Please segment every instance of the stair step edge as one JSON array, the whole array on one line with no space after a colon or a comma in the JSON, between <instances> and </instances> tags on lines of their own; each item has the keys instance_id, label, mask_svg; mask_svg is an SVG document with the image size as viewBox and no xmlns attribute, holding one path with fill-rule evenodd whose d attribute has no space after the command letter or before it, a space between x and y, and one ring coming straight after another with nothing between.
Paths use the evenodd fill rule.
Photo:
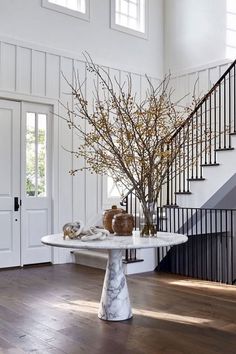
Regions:
<instances>
[{"instance_id":1,"label":"stair step edge","mask_svg":"<svg viewBox=\"0 0 236 354\"><path fill-rule=\"evenodd\" d=\"M207 179L204 178L189 178L186 180L192 182L197 181L203 181Z\"/></svg>"},{"instance_id":2,"label":"stair step edge","mask_svg":"<svg viewBox=\"0 0 236 354\"><path fill-rule=\"evenodd\" d=\"M199 166L204 167L213 167L221 165L218 163L214 163L212 164L202 164Z\"/></svg>"},{"instance_id":3,"label":"stair step edge","mask_svg":"<svg viewBox=\"0 0 236 354\"><path fill-rule=\"evenodd\" d=\"M228 148L223 148L215 149L216 152L220 152L229 151L236 150L232 147Z\"/></svg>"},{"instance_id":4,"label":"stair step edge","mask_svg":"<svg viewBox=\"0 0 236 354\"><path fill-rule=\"evenodd\" d=\"M193 193L191 192L175 192L176 195L190 195Z\"/></svg>"}]
</instances>

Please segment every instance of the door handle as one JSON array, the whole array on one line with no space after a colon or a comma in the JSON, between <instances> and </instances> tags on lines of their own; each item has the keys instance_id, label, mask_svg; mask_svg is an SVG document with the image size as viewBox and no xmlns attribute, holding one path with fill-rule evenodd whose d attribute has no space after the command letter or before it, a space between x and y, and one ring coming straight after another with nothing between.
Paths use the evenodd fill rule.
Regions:
<instances>
[{"instance_id":1,"label":"door handle","mask_svg":"<svg viewBox=\"0 0 236 354\"><path fill-rule=\"evenodd\" d=\"M18 197L14 197L14 211L18 211L20 206L19 202L19 198Z\"/></svg>"}]
</instances>

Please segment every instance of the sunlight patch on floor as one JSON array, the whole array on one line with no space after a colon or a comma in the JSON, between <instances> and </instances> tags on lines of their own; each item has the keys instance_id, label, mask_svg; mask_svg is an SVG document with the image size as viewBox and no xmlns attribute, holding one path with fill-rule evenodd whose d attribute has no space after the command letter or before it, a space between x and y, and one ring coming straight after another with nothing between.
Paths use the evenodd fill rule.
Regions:
<instances>
[{"instance_id":1,"label":"sunlight patch on floor","mask_svg":"<svg viewBox=\"0 0 236 354\"><path fill-rule=\"evenodd\" d=\"M170 281L169 284L174 285L182 286L187 287L196 288L209 289L221 291L234 292L236 293L236 288L230 285L222 284L218 284L207 282L192 280L176 280L174 281Z\"/></svg>"},{"instance_id":2,"label":"sunlight patch on floor","mask_svg":"<svg viewBox=\"0 0 236 354\"><path fill-rule=\"evenodd\" d=\"M97 314L98 310L99 304L98 302L87 301L83 300L75 300L77 301L62 302L54 304L53 303L53 307L70 311L80 312L89 313L93 313Z\"/></svg>"},{"instance_id":3,"label":"sunlight patch on floor","mask_svg":"<svg viewBox=\"0 0 236 354\"><path fill-rule=\"evenodd\" d=\"M152 318L157 319L174 322L186 324L206 324L211 322L211 320L197 317L187 316L157 311L153 311L142 309L133 309L133 314L135 315L139 315Z\"/></svg>"},{"instance_id":4,"label":"sunlight patch on floor","mask_svg":"<svg viewBox=\"0 0 236 354\"><path fill-rule=\"evenodd\" d=\"M168 321L186 324L205 324L211 322L210 320L202 318L175 314L164 312L157 311L153 311L142 309L135 308L132 310L135 317L135 315L141 316ZM53 307L64 310L71 311L87 313L97 314L98 312L99 303L90 301L82 300L75 300L77 301L64 302L53 304Z\"/></svg>"}]
</instances>

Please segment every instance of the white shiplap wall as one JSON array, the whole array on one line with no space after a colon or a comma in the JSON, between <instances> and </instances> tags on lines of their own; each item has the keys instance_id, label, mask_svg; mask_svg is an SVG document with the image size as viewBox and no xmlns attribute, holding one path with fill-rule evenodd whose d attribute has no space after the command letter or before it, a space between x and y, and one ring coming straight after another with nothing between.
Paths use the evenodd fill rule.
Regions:
<instances>
[{"instance_id":1,"label":"white shiplap wall","mask_svg":"<svg viewBox=\"0 0 236 354\"><path fill-rule=\"evenodd\" d=\"M68 86L62 77L61 72L72 82L73 78L73 70L78 70L81 80L87 79L85 88L88 101L92 99L93 81L87 77L86 68L84 62L64 53L60 53L53 50L19 42L0 39L0 97L23 101L38 102L52 105L54 112L63 115L63 109L58 105L58 100L65 104L73 105ZM87 172L81 172L75 177L71 177L68 172L72 168L84 163L73 159L68 153L63 150L62 146L71 149L77 146L76 138L63 121L54 116L53 123L53 232L58 232L64 223L73 220L82 219L88 224L95 223L103 208L104 200L103 182L100 176L91 175ZM192 87L198 78L198 93L204 94L228 67L229 63L220 63L210 66L202 67L192 71L173 76L172 81L176 97L181 97L192 91ZM133 90L137 92L137 98L143 97L145 90L145 78L137 73L132 73ZM70 259L69 253L61 250L55 252L55 261L62 262ZM128 74L121 70L110 68L105 68L122 82ZM152 79L154 85L158 83L158 79Z\"/></svg>"},{"instance_id":2,"label":"white shiplap wall","mask_svg":"<svg viewBox=\"0 0 236 354\"><path fill-rule=\"evenodd\" d=\"M187 95L182 102L182 103L186 105L191 102L191 97L193 93L194 87L196 88L196 97L201 97L206 94L223 74L227 69L232 62L225 60L224 61L213 63L186 71L178 73L173 74L171 77L171 85L175 91L173 96L175 99L179 99Z\"/></svg>"},{"instance_id":3,"label":"white shiplap wall","mask_svg":"<svg viewBox=\"0 0 236 354\"><path fill-rule=\"evenodd\" d=\"M84 62L63 53L58 53L53 50L38 47L19 42L0 39L0 97L22 101L26 101L35 102L52 105L53 112L60 115L65 115L65 112L59 102L73 106L73 102L68 85L61 75L63 73L69 82L73 81L73 73L78 71L81 81L86 80L85 89L85 94L88 101L92 101L92 92L94 88L94 83L90 76L87 77L86 66ZM52 117L53 121L53 197L53 232L59 232L63 224L70 221L81 219L88 225L96 222L102 212L104 195L102 177L89 174L88 172L81 172L72 178L67 171L84 163L83 161L73 160L73 157L62 148L63 146L69 149L78 146L77 139L67 127L66 123L55 115ZM131 74L133 81L132 83L134 92L137 92L137 97L141 97L144 86L145 78L138 74ZM121 70L110 68L105 68L121 82L125 79L128 73ZM62 251L56 251L55 261L61 262L65 261L69 259L68 252ZM152 78L154 85L156 80Z\"/></svg>"}]
</instances>

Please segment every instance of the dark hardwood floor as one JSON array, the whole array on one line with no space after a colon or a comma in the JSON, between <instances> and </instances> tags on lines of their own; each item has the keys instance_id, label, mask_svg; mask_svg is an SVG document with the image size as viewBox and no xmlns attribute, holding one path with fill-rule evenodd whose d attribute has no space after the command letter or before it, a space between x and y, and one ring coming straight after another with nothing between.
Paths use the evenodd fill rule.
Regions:
<instances>
[{"instance_id":1,"label":"dark hardwood floor","mask_svg":"<svg viewBox=\"0 0 236 354\"><path fill-rule=\"evenodd\" d=\"M132 320L121 322L107 322L97 319L97 313L104 274L103 271L71 264L62 265L0 271L0 353L18 354L25 353L60 354L58 353L79 354L196 354L232 354L236 354L236 287L204 282L171 275L152 273L128 276L128 284L134 312L134 316Z\"/></svg>"}]
</instances>

